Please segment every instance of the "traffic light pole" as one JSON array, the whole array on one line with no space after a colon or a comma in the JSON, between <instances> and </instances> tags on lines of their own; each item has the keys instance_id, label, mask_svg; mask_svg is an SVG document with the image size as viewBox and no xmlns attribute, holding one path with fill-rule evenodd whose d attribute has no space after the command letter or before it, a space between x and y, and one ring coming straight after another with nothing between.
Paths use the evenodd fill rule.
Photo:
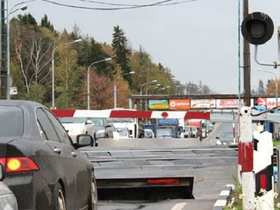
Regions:
<instances>
[{"instance_id":1,"label":"traffic light pole","mask_svg":"<svg viewBox=\"0 0 280 210\"><path fill-rule=\"evenodd\" d=\"M244 67L243 65L244 87L244 105L250 107L251 103L251 64L250 53L250 49L249 42L245 39L244 38L243 49L243 59ZM243 18L247 17L249 13L249 0L243 0Z\"/></svg>"},{"instance_id":2,"label":"traffic light pole","mask_svg":"<svg viewBox=\"0 0 280 210\"><path fill-rule=\"evenodd\" d=\"M1 12L0 18L1 16L0 34L1 34L0 53L0 97L1 99L5 99L7 96L7 84L8 86L7 79L8 74L7 69L7 29L5 21L5 15L7 11L6 10L5 4L5 0L1 0L0 3L1 9L0 14Z\"/></svg>"}]
</instances>

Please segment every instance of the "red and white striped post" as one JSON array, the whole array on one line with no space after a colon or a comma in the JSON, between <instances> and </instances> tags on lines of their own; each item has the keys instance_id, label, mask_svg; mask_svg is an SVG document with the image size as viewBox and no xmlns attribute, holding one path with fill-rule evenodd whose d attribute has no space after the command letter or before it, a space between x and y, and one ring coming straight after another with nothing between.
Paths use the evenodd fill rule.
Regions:
<instances>
[{"instance_id":1,"label":"red and white striped post","mask_svg":"<svg viewBox=\"0 0 280 210\"><path fill-rule=\"evenodd\" d=\"M242 189L243 195L243 210L255 210L255 178L253 170L253 155L254 151L253 138L253 127L252 122L251 111L250 107L241 107L239 120L240 126L240 135L238 160L240 172Z\"/></svg>"},{"instance_id":2,"label":"red and white striped post","mask_svg":"<svg viewBox=\"0 0 280 210\"><path fill-rule=\"evenodd\" d=\"M256 184L256 188L255 192L256 198L256 210L274 210L274 190L273 167L272 161L273 155L273 149L272 134L267 131L254 131L253 135L254 139L254 169Z\"/></svg>"}]
</instances>

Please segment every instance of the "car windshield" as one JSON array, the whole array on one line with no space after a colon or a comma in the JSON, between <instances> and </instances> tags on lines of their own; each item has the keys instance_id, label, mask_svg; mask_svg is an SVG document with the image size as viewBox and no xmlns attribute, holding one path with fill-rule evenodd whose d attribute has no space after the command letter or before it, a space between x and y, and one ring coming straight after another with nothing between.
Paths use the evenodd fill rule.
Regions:
<instances>
[{"instance_id":1,"label":"car windshield","mask_svg":"<svg viewBox=\"0 0 280 210\"><path fill-rule=\"evenodd\" d=\"M20 108L16 107L6 106L0 106L0 137L9 137L22 136L23 134L23 124L24 126L23 120L24 120L23 116L23 112Z\"/></svg>"},{"instance_id":2,"label":"car windshield","mask_svg":"<svg viewBox=\"0 0 280 210\"><path fill-rule=\"evenodd\" d=\"M164 129L157 129L157 137L172 137L172 129L166 128Z\"/></svg>"},{"instance_id":3,"label":"car windshield","mask_svg":"<svg viewBox=\"0 0 280 210\"><path fill-rule=\"evenodd\" d=\"M88 118L88 120L92 121L95 126L104 126L105 120L106 119L98 118Z\"/></svg>"}]
</instances>

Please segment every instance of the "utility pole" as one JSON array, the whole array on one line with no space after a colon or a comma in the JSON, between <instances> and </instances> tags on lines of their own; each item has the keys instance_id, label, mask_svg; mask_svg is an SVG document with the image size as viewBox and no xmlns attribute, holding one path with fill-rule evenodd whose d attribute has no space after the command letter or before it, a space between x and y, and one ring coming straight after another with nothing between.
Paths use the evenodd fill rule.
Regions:
<instances>
[{"instance_id":1,"label":"utility pole","mask_svg":"<svg viewBox=\"0 0 280 210\"><path fill-rule=\"evenodd\" d=\"M250 49L249 42L245 39L244 38L243 51L243 60L244 68L243 66L244 73L243 71L244 79L244 105L250 107L251 103L251 64L250 53ZM243 18L245 18L248 16L249 12L249 0L243 0Z\"/></svg>"},{"instance_id":2,"label":"utility pole","mask_svg":"<svg viewBox=\"0 0 280 210\"><path fill-rule=\"evenodd\" d=\"M6 7L5 6L5 0L1 0L0 4L1 8L1 16L0 14L1 19L0 32L1 36L0 51L0 97L1 99L5 99L7 94L7 71L7 45L6 47L7 41L7 30L5 22Z\"/></svg>"}]
</instances>

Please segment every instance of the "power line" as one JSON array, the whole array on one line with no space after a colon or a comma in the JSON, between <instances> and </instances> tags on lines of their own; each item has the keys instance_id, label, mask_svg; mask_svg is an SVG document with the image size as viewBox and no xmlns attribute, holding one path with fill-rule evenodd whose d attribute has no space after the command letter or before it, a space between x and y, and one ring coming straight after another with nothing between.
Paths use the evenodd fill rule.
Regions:
<instances>
[{"instance_id":1,"label":"power line","mask_svg":"<svg viewBox=\"0 0 280 210\"><path fill-rule=\"evenodd\" d=\"M90 0L76 0L78 1L88 3L98 4L102 5L113 6L130 7L135 7L152 6L163 6L176 5L186 3L197 1L198 0L180 0L182 1L177 0L177 2L171 2L175 0L167 1L160 1L152 3L146 4L126 4L116 3L100 1Z\"/></svg>"},{"instance_id":2,"label":"power line","mask_svg":"<svg viewBox=\"0 0 280 210\"><path fill-rule=\"evenodd\" d=\"M117 3L107 2L102 1L86 0L77 0L79 1L89 3L104 5L113 6L131 7L137 7L142 6L147 4L126 4ZM151 3L147 5L154 4L156 3L156 4L160 3L160 4L168 2L171 0L168 1L158 1L160 2ZM172 0L171 1L172 1L174 0Z\"/></svg>"},{"instance_id":3,"label":"power line","mask_svg":"<svg viewBox=\"0 0 280 210\"><path fill-rule=\"evenodd\" d=\"M110 11L115 10L122 10L135 9L147 7L164 6L164 5L167 6L175 5L176 4L176 2L175 2L171 2L175 0L170 0L160 1L148 4L138 5L133 6L115 7L97 7L81 6L70 4L63 3L54 1L55 0L40 0L42 1L51 4L64 7L79 9L92 10ZM179 4L196 1L198 0L187 0L185 1L177 2L177 5L178 4ZM104 4L107 2L103 2Z\"/></svg>"}]
</instances>

